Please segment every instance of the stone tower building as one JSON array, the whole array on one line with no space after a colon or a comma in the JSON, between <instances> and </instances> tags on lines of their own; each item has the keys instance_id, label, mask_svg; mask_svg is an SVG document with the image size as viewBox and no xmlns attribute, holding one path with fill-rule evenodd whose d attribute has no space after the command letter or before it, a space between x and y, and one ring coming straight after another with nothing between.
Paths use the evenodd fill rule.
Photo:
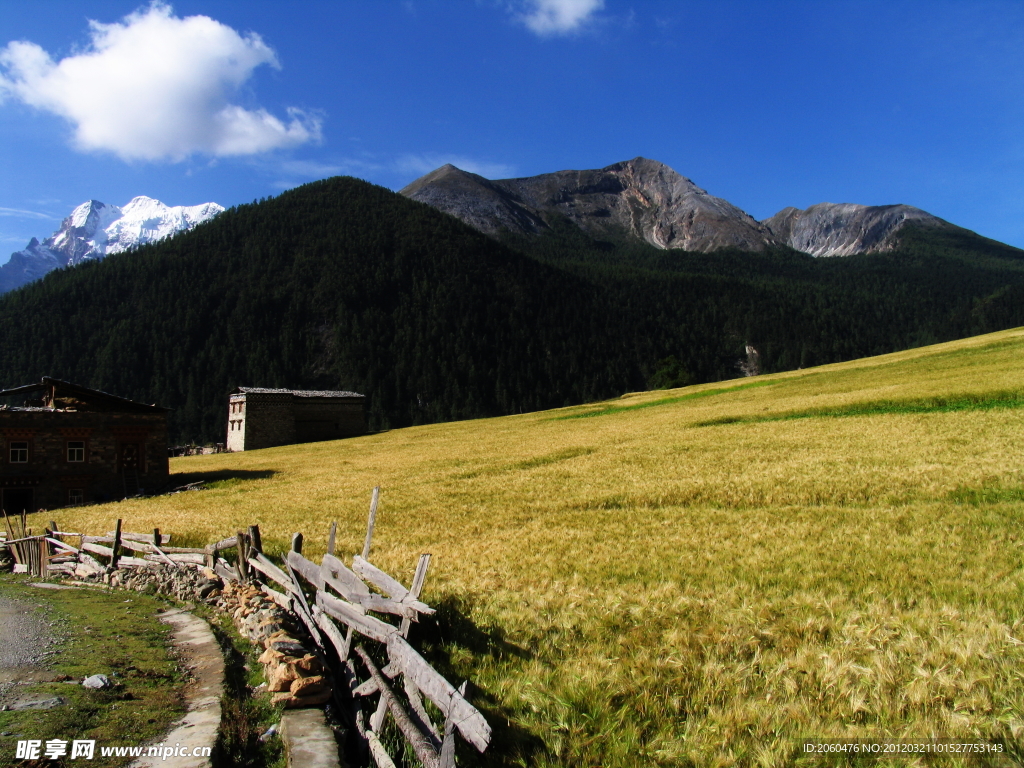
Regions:
<instances>
[{"instance_id":1,"label":"stone tower building","mask_svg":"<svg viewBox=\"0 0 1024 768\"><path fill-rule=\"evenodd\" d=\"M226 447L231 452L308 442L331 440L366 434L365 395L344 391L317 391L239 387L230 393Z\"/></svg>"}]
</instances>

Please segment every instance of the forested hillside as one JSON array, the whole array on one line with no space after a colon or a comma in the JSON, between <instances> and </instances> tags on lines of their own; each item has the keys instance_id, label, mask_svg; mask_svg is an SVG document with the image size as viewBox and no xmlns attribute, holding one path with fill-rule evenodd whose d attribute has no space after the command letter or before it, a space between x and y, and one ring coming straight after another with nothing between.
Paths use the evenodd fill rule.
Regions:
<instances>
[{"instance_id":1,"label":"forested hillside","mask_svg":"<svg viewBox=\"0 0 1024 768\"><path fill-rule=\"evenodd\" d=\"M849 359L1024 324L1024 263L1021 252L967 233L958 241L908 231L897 253L819 260L794 252L688 254L621 242L594 242L569 225L540 240L497 242L425 205L353 178L333 178L229 210L213 221L167 241L58 272L0 298L0 385L22 384L49 375L172 408L171 439L223 440L227 391L237 385L352 389L368 395L372 428L510 413L584 402L647 387L736 377L746 344L757 347L764 371Z\"/></svg>"}]
</instances>

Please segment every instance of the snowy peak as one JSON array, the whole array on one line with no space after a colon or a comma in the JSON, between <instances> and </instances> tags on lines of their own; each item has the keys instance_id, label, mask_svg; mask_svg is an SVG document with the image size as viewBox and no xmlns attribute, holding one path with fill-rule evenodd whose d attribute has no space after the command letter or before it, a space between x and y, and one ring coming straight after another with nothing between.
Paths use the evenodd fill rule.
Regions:
<instances>
[{"instance_id":1,"label":"snowy peak","mask_svg":"<svg viewBox=\"0 0 1024 768\"><path fill-rule=\"evenodd\" d=\"M121 208L92 199L77 206L52 235L41 243L34 237L25 249L12 254L10 261L0 267L0 293L8 291L39 278L54 268L71 265L132 249L190 229L222 212L224 208L214 202L193 206L168 206L152 198L140 195Z\"/></svg>"},{"instance_id":2,"label":"snowy peak","mask_svg":"<svg viewBox=\"0 0 1024 768\"><path fill-rule=\"evenodd\" d=\"M105 228L106 239L104 255L121 252L143 244L150 243L189 229L211 218L225 209L214 202L188 207L183 206L169 207L157 200L139 195L118 211L122 214Z\"/></svg>"}]
</instances>

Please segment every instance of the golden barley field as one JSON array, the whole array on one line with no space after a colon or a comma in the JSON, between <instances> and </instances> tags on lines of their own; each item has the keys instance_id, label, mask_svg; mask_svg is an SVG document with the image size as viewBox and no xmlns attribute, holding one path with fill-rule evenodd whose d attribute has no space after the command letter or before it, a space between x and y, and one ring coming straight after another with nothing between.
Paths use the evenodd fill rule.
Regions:
<instances>
[{"instance_id":1,"label":"golden barley field","mask_svg":"<svg viewBox=\"0 0 1024 768\"><path fill-rule=\"evenodd\" d=\"M769 376L624 396L618 400L526 415L410 428L342 441L173 460L171 470L183 480L217 480L208 490L52 513L65 529L108 530L118 516L130 530L160 528L204 544L258 522L268 550L283 549L293 531L304 531L311 558L323 553L330 522L339 523L339 551L347 557L361 549L371 487L383 487L372 560L409 582L419 552L434 553L424 599L440 606L438 626L418 628L431 657L454 677L473 680L476 700L495 727L495 742L484 757L466 756L467 764L555 766L753 766L826 764L828 760L801 752L803 740L829 738L998 740L1018 765L1024 755L1024 328L896 354ZM922 759L862 764L925 765ZM942 765L979 764L947 758Z\"/></svg>"}]
</instances>

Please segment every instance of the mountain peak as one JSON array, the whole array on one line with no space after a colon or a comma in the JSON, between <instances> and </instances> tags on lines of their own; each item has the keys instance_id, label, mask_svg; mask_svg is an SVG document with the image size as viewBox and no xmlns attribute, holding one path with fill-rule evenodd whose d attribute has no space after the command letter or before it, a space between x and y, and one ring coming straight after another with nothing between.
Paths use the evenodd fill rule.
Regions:
<instances>
[{"instance_id":1,"label":"mountain peak","mask_svg":"<svg viewBox=\"0 0 1024 768\"><path fill-rule=\"evenodd\" d=\"M842 256L893 250L896 244L896 234L907 222L929 227L953 227L949 223L920 209L904 204L871 206L849 203L826 203L814 204L803 211L789 206L763 222L775 238L795 249L820 257Z\"/></svg>"},{"instance_id":2,"label":"mountain peak","mask_svg":"<svg viewBox=\"0 0 1024 768\"><path fill-rule=\"evenodd\" d=\"M400 193L458 217L471 226L492 236L504 231L533 235L546 229L552 216L568 219L590 235L599 238L619 238L624 231L657 247L704 251L727 247L762 251L771 239L766 229L747 214L721 198L715 198L670 167L658 161L640 156L595 170L568 170L531 177L490 181L450 166L442 166L404 188Z\"/></svg>"},{"instance_id":3,"label":"mountain peak","mask_svg":"<svg viewBox=\"0 0 1024 768\"><path fill-rule=\"evenodd\" d=\"M122 208L95 200L89 200L77 206L52 235L41 243L34 237L24 250L12 254L11 259L0 267L0 294L38 278L54 268L70 265L135 248L191 228L223 211L223 207L215 203L186 207L169 207L148 196L137 196Z\"/></svg>"}]
</instances>

